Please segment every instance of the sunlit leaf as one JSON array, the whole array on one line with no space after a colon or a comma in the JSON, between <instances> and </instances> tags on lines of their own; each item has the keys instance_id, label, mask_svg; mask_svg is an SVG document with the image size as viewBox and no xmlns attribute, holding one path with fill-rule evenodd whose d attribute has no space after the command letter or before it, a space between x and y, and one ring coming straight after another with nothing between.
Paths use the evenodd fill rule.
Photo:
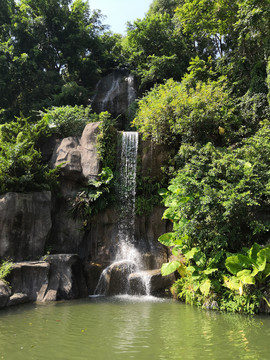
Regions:
<instances>
[{"instance_id":1,"label":"sunlit leaf","mask_svg":"<svg viewBox=\"0 0 270 360\"><path fill-rule=\"evenodd\" d=\"M200 290L203 295L208 296L211 288L211 281L208 279L206 279L200 286Z\"/></svg>"},{"instance_id":2,"label":"sunlit leaf","mask_svg":"<svg viewBox=\"0 0 270 360\"><path fill-rule=\"evenodd\" d=\"M176 260L168 263L164 263L161 268L161 272L162 276L165 276L170 274L174 272L179 268L180 264L180 262Z\"/></svg>"},{"instance_id":3,"label":"sunlit leaf","mask_svg":"<svg viewBox=\"0 0 270 360\"><path fill-rule=\"evenodd\" d=\"M176 245L175 244L174 242L175 238L175 233L171 232L167 233L166 233L162 235L158 238L158 241L162 244L168 247Z\"/></svg>"}]
</instances>

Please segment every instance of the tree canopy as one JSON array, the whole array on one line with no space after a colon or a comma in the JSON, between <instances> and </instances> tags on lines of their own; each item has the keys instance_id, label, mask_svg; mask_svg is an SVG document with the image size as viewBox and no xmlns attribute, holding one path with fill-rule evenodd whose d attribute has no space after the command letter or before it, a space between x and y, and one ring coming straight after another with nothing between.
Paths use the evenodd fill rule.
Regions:
<instances>
[{"instance_id":1,"label":"tree canopy","mask_svg":"<svg viewBox=\"0 0 270 360\"><path fill-rule=\"evenodd\" d=\"M101 38L107 28L102 23L102 16L100 12L90 9L88 2L83 0L47 0L43 1L23 0L16 2L12 0L6 0L1 3L0 59L0 90L1 94L0 103L0 108L5 109L4 119L21 112L27 115L35 110L54 105L86 105L93 90L102 73L108 71L108 62L113 67L113 61L109 61L110 51L115 45L114 38L109 41Z\"/></svg>"}]
</instances>

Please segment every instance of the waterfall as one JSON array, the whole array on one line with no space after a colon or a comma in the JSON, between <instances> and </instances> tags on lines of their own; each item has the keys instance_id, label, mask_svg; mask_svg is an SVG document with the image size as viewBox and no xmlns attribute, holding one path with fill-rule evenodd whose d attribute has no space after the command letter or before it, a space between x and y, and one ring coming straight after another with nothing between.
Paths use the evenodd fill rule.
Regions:
<instances>
[{"instance_id":1,"label":"waterfall","mask_svg":"<svg viewBox=\"0 0 270 360\"><path fill-rule=\"evenodd\" d=\"M95 112L99 112L108 111L115 116L122 115L126 115L128 111L129 105L136 99L136 94L134 76L130 74L127 70L120 70L112 72L103 78L97 83L95 91L95 95L91 101L91 104Z\"/></svg>"},{"instance_id":2,"label":"waterfall","mask_svg":"<svg viewBox=\"0 0 270 360\"><path fill-rule=\"evenodd\" d=\"M118 78L114 79L113 80L110 87L106 93L106 94L103 100L102 99L101 111L105 111L113 109L113 101L115 97L119 94L120 84L120 79Z\"/></svg>"},{"instance_id":3,"label":"waterfall","mask_svg":"<svg viewBox=\"0 0 270 360\"><path fill-rule=\"evenodd\" d=\"M128 107L136 98L136 92L134 82L134 76L130 74L129 75L125 80L127 81L128 85Z\"/></svg>"},{"instance_id":4,"label":"waterfall","mask_svg":"<svg viewBox=\"0 0 270 360\"><path fill-rule=\"evenodd\" d=\"M119 197L119 210L118 233L118 241L116 244L117 249L115 258L112 264L103 270L94 294L103 295L108 295L125 294L129 292L129 278L131 274L139 276L140 281L143 294L150 295L150 278L143 272L141 272L142 268L141 254L136 247L135 240L135 208L136 186L137 153L138 149L138 132L122 132L122 140L120 164L119 168L120 174L120 184L118 193Z\"/></svg>"},{"instance_id":5,"label":"waterfall","mask_svg":"<svg viewBox=\"0 0 270 360\"><path fill-rule=\"evenodd\" d=\"M136 172L137 162L138 140L138 132L122 132L122 142L120 164L120 178L119 201L120 208L119 212L118 233L118 249L116 257L116 260L129 260L134 261L139 255L134 246L135 238L134 240L135 228L135 208L136 186Z\"/></svg>"}]
</instances>

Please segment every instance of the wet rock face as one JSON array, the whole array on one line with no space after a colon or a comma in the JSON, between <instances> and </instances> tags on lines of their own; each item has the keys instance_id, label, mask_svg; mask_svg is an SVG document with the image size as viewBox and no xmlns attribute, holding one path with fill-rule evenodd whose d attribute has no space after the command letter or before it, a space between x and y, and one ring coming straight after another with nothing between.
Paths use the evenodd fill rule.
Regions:
<instances>
[{"instance_id":1,"label":"wet rock face","mask_svg":"<svg viewBox=\"0 0 270 360\"><path fill-rule=\"evenodd\" d=\"M129 287L129 280L128 282L129 275L133 273L137 268L135 263L131 261L126 261L122 261L116 262L107 267L102 273L97 287L95 292L100 295L105 295L110 296L122 294L127 294Z\"/></svg>"},{"instance_id":2,"label":"wet rock face","mask_svg":"<svg viewBox=\"0 0 270 360\"><path fill-rule=\"evenodd\" d=\"M147 278L149 283L149 293L152 295L164 295L166 290L170 288L174 282L175 278L174 274L166 276L162 276L160 269L149 270L132 273L129 277L129 283L130 287L129 292L132 295L146 295L145 278Z\"/></svg>"},{"instance_id":3,"label":"wet rock face","mask_svg":"<svg viewBox=\"0 0 270 360\"><path fill-rule=\"evenodd\" d=\"M109 111L113 116L126 115L128 110L129 105L135 100L136 96L136 92L135 88L134 79L127 70L119 70L113 72L109 74L99 81L96 88L96 94L92 102L92 107L95 112Z\"/></svg>"},{"instance_id":4,"label":"wet rock face","mask_svg":"<svg viewBox=\"0 0 270 360\"><path fill-rule=\"evenodd\" d=\"M50 232L52 224L51 217L51 193L47 191L39 192L25 194L21 193L10 193L0 196L0 257L4 258L9 257L16 261L20 261L24 259L34 258L43 255L45 244Z\"/></svg>"},{"instance_id":5,"label":"wet rock face","mask_svg":"<svg viewBox=\"0 0 270 360\"><path fill-rule=\"evenodd\" d=\"M129 284L128 279L130 274L133 273L136 269L136 265L133 263L129 261L123 261L125 262L121 262L112 264L111 268L110 281L107 295L112 295L125 294L128 292Z\"/></svg>"},{"instance_id":6,"label":"wet rock face","mask_svg":"<svg viewBox=\"0 0 270 360\"><path fill-rule=\"evenodd\" d=\"M83 265L83 269L86 281L87 288L88 292L89 295L93 295L95 291L97 285L101 274L102 272L102 266L103 265L90 262L85 262Z\"/></svg>"},{"instance_id":7,"label":"wet rock face","mask_svg":"<svg viewBox=\"0 0 270 360\"><path fill-rule=\"evenodd\" d=\"M6 306L9 300L10 294L11 296L11 291L9 287L4 281L0 280L0 308L2 308Z\"/></svg>"}]
</instances>

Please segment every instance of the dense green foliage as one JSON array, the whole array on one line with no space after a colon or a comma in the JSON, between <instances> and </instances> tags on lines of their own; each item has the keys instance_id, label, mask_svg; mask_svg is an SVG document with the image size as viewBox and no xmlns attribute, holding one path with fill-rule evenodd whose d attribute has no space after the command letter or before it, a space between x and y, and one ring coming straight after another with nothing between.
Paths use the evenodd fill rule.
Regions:
<instances>
[{"instance_id":1,"label":"dense green foliage","mask_svg":"<svg viewBox=\"0 0 270 360\"><path fill-rule=\"evenodd\" d=\"M76 196L72 203L72 208L73 216L82 218L83 222L84 228L88 228L90 225L90 221L93 215L106 208L112 202L110 193L112 184L113 177L113 173L111 169L107 167L104 167L99 175L99 179L90 179L88 182L87 187L83 188Z\"/></svg>"},{"instance_id":2,"label":"dense green foliage","mask_svg":"<svg viewBox=\"0 0 270 360\"><path fill-rule=\"evenodd\" d=\"M165 13L156 13L147 16L145 19L136 21L131 25L130 23L127 35L123 42L123 46L126 53L128 64L133 69L140 80L140 85L142 90L148 89L157 82L161 82L165 79L172 77L179 79L183 76L190 59L190 55L188 52L188 45L183 37L176 33L175 26L169 14Z\"/></svg>"},{"instance_id":3,"label":"dense green foliage","mask_svg":"<svg viewBox=\"0 0 270 360\"><path fill-rule=\"evenodd\" d=\"M99 132L97 136L97 148L98 154L102 163L105 168L107 167L115 171L116 163L117 141L117 132L115 126L116 121L112 118L108 112L103 112L99 114L99 119L100 123L99 128Z\"/></svg>"},{"instance_id":4,"label":"dense green foliage","mask_svg":"<svg viewBox=\"0 0 270 360\"><path fill-rule=\"evenodd\" d=\"M81 136L83 130L87 123L93 122L99 120L99 116L97 114L91 113L91 106L85 107L75 105L77 106L70 106L54 107L43 110L45 111L40 111L40 115L43 120L47 123L50 129L50 132L56 134L58 137Z\"/></svg>"},{"instance_id":5,"label":"dense green foliage","mask_svg":"<svg viewBox=\"0 0 270 360\"><path fill-rule=\"evenodd\" d=\"M270 222L263 214L269 212L270 178L269 168L270 164L270 130L269 123L266 123L255 135L243 141L243 145L235 149L216 148L210 142L204 146L182 145L178 155L179 161L182 165L173 179L165 198L165 204L168 208L164 214L164 217L174 221L177 238L185 238L186 245L190 247L197 246L209 256L214 252L221 249L232 251L238 250L245 245L250 245L255 241L263 244L267 239Z\"/></svg>"},{"instance_id":6,"label":"dense green foliage","mask_svg":"<svg viewBox=\"0 0 270 360\"><path fill-rule=\"evenodd\" d=\"M269 163L270 155L269 150L270 130L269 121L261 122L260 128L255 134L242 140L237 146L219 148L210 143L204 145L198 144L182 144L176 159L177 172L172 180L168 190L162 190L165 205L167 209L164 213L164 218L173 221L173 232L163 235L159 241L165 245L174 247L173 254L182 258L164 265L162 270L165 275L178 269L181 277L176 283L174 288L180 298L187 302L208 307L219 307L224 310L244 312L257 312L265 290L267 286L270 273L269 263L269 247L263 248L256 244L265 245L269 239L270 220L268 216L269 212L270 180ZM246 255L232 255L226 259L226 254L238 252L242 253L246 247L252 247L248 254L255 259L247 259ZM255 258L255 248L259 255ZM228 275L228 271L234 275Z\"/></svg>"},{"instance_id":7,"label":"dense green foliage","mask_svg":"<svg viewBox=\"0 0 270 360\"><path fill-rule=\"evenodd\" d=\"M0 126L0 194L4 193L8 191L14 191L21 192L35 190L49 190L55 187L57 183L57 173L58 169L50 170L47 165L42 163L42 159L41 154L38 148L38 140L43 137L49 134L49 130L46 122L42 119L33 125L26 118L16 118L18 119Z\"/></svg>"},{"instance_id":8,"label":"dense green foliage","mask_svg":"<svg viewBox=\"0 0 270 360\"><path fill-rule=\"evenodd\" d=\"M151 17L167 15L173 25L173 33L184 39L190 64L184 76L178 72L179 78L172 73L170 80L165 74L163 83L157 76L154 87L138 102L138 111L132 123L144 138L175 149L177 154L170 161L170 187L160 191L167 209L163 217L173 222L173 232L160 236L160 242L166 246L172 247L176 260L165 264L162 269L164 275L178 270L180 277L173 288L177 296L187 302L225 310L254 313L258 311L260 302L267 301L263 293L269 291L269 252L266 246L269 240L269 154L269 53L270 25L269 21L270 5L267 1L231 1L212 2L201 0L154 0L144 21L150 21ZM230 274L229 262L234 260L239 266L238 271ZM254 258L241 265L241 260L258 251L258 260Z\"/></svg>"},{"instance_id":9,"label":"dense green foliage","mask_svg":"<svg viewBox=\"0 0 270 360\"><path fill-rule=\"evenodd\" d=\"M177 83L171 79L163 85L157 86L143 98L139 102L139 110L134 120L134 124L144 137L151 137L151 140L157 143L175 143L180 141L194 143L196 142L203 143L210 141L217 144L229 137L237 126L234 113L234 102L228 91L222 81L197 82L195 88L191 87L183 81L182 83ZM224 136L219 135L219 127L225 129Z\"/></svg>"},{"instance_id":10,"label":"dense green foliage","mask_svg":"<svg viewBox=\"0 0 270 360\"><path fill-rule=\"evenodd\" d=\"M2 121L9 120L14 114L19 115L21 111L25 116L34 115L33 111L53 106L72 105L86 105L101 74L109 71L115 67L114 50L120 39L116 36L110 36L105 33L106 27L101 23L102 15L97 11L91 11L87 1L81 0L22 0L18 1L10 0L3 0L0 6L1 19L0 42L0 108L6 109L2 114Z\"/></svg>"}]
</instances>

